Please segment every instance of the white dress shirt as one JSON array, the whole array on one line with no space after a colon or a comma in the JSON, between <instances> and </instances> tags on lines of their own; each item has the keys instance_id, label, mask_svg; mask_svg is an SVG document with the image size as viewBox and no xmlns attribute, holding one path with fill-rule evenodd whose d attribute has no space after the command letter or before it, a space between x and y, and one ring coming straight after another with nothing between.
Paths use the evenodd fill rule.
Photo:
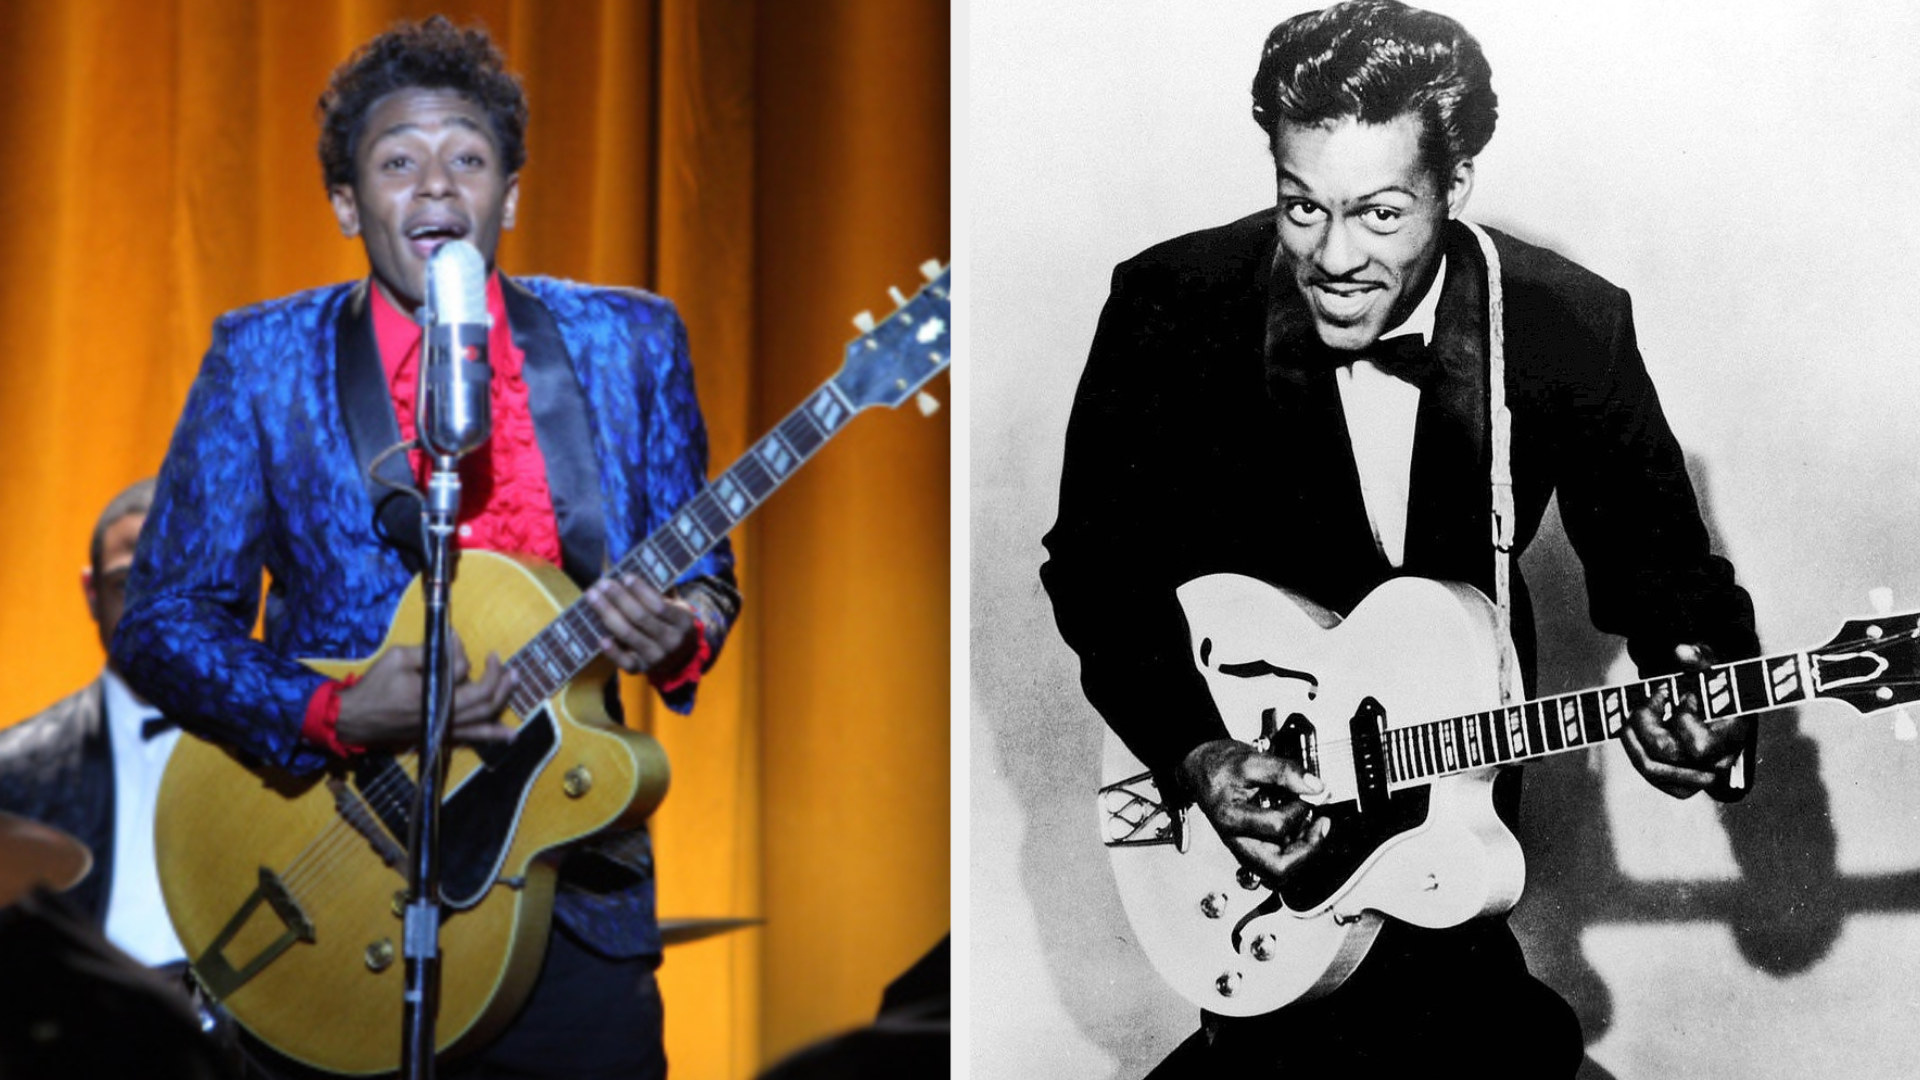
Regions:
<instances>
[{"instance_id":1,"label":"white dress shirt","mask_svg":"<svg viewBox=\"0 0 1920 1080\"><path fill-rule=\"evenodd\" d=\"M1335 370L1363 497L1377 548L1394 568L1403 566L1413 444L1421 389L1382 370L1370 360L1358 359ZM1425 295L1405 321L1380 336L1382 341L1412 333L1431 343L1439 298L1447 269L1444 255Z\"/></svg>"},{"instance_id":2,"label":"white dress shirt","mask_svg":"<svg viewBox=\"0 0 1920 1080\"><path fill-rule=\"evenodd\" d=\"M159 710L138 699L112 670L103 672L104 706L113 759L114 791L114 831L112 877L105 924L107 938L138 961L151 966L182 960L186 957L165 910L157 874L154 840L155 800L165 766L181 733L173 727L150 738L142 738L143 721L160 716Z\"/></svg>"}]
</instances>

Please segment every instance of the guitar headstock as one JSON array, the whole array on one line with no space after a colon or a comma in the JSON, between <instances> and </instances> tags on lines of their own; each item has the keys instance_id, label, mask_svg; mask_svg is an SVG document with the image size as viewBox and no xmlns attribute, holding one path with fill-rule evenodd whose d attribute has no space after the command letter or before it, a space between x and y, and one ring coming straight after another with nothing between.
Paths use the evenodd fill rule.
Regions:
<instances>
[{"instance_id":1,"label":"guitar headstock","mask_svg":"<svg viewBox=\"0 0 1920 1080\"><path fill-rule=\"evenodd\" d=\"M1920 612L1847 621L1833 640L1807 654L1814 669L1814 695L1842 700L1865 714L1920 700Z\"/></svg>"},{"instance_id":2,"label":"guitar headstock","mask_svg":"<svg viewBox=\"0 0 1920 1080\"><path fill-rule=\"evenodd\" d=\"M864 312L853 321L863 334L848 345L842 370L830 380L857 409L873 405L898 406L950 363L950 268L931 260L920 268L928 283L910 300L893 290L897 309L877 324Z\"/></svg>"}]
</instances>

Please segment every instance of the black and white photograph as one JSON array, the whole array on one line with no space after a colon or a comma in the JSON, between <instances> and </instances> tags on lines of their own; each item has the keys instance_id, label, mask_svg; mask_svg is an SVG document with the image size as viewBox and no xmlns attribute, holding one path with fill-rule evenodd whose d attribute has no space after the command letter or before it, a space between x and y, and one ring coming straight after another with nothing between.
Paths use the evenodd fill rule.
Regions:
<instances>
[{"instance_id":1,"label":"black and white photograph","mask_svg":"<svg viewBox=\"0 0 1920 1080\"><path fill-rule=\"evenodd\" d=\"M969 1075L1071 1078L1435 1074L1596 1078L1908 1076L1920 1046L1909 974L1920 949L1920 620L1920 392L1913 180L1920 172L1920 15L1897 3L1393 3L975 3L969 56L970 659L968 894Z\"/></svg>"}]
</instances>

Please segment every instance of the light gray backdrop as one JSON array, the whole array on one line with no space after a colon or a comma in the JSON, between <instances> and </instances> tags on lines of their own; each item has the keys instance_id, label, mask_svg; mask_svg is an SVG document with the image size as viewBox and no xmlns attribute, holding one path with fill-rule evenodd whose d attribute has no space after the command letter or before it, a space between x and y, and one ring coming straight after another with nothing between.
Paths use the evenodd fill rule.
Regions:
<instances>
[{"instance_id":1,"label":"light gray backdrop","mask_svg":"<svg viewBox=\"0 0 1920 1080\"><path fill-rule=\"evenodd\" d=\"M1920 20L1906 4L1620 2L1601 6L1453 0L1436 3L1478 35L1493 64L1502 117L1466 215L1559 250L1632 292L1642 350L1688 453L1713 531L1757 602L1763 643L1774 652L1819 645L1885 586L1901 611L1920 607L1920 553L1912 543L1920 500L1920 280ZM1194 1012L1161 984L1134 947L1097 841L1092 799L1103 726L1084 701L1035 574L1055 505L1060 445L1072 394L1114 264L1149 244L1271 204L1271 162L1248 112L1247 88L1267 29L1298 7L1287 3L973 0L971 15L971 354L972 644L971 993L974 1077L1137 1077L1195 1026ZM1640 781L1616 746L1534 767L1527 783L1528 892L1514 917L1535 968L1577 1006L1589 1034L1589 1075L1622 1077L1909 1077L1920 1049L1920 743L1896 740L1891 719L1824 702L1768 718L1758 793L1735 809L1666 799ZM1617 644L1588 630L1577 566L1554 529L1526 560L1541 620L1545 691L1628 677Z\"/></svg>"}]
</instances>

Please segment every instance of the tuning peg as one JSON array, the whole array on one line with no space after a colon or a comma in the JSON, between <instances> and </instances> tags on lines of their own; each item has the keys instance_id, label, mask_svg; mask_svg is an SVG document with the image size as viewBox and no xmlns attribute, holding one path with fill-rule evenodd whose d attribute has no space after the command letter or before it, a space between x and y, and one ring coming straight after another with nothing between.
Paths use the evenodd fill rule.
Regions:
<instances>
[{"instance_id":1,"label":"tuning peg","mask_svg":"<svg viewBox=\"0 0 1920 1080\"><path fill-rule=\"evenodd\" d=\"M1907 708L1903 706L1894 710L1892 717L1892 733L1898 741L1911 742L1920 737L1920 729Z\"/></svg>"},{"instance_id":2,"label":"tuning peg","mask_svg":"<svg viewBox=\"0 0 1920 1080\"><path fill-rule=\"evenodd\" d=\"M889 286L889 294L896 307L905 307L909 301L896 286Z\"/></svg>"},{"instance_id":3,"label":"tuning peg","mask_svg":"<svg viewBox=\"0 0 1920 1080\"><path fill-rule=\"evenodd\" d=\"M944 268L938 260L930 259L920 265L919 270L923 277L930 282L936 279Z\"/></svg>"},{"instance_id":4,"label":"tuning peg","mask_svg":"<svg viewBox=\"0 0 1920 1080\"><path fill-rule=\"evenodd\" d=\"M1884 617L1893 614L1893 592L1891 588L1884 586L1869 589L1868 598L1874 614Z\"/></svg>"},{"instance_id":5,"label":"tuning peg","mask_svg":"<svg viewBox=\"0 0 1920 1080\"><path fill-rule=\"evenodd\" d=\"M871 312L863 310L855 315L852 320L857 329L864 333L871 333L875 327L875 321Z\"/></svg>"},{"instance_id":6,"label":"tuning peg","mask_svg":"<svg viewBox=\"0 0 1920 1080\"><path fill-rule=\"evenodd\" d=\"M926 417L931 417L941 409L942 405L940 401L931 394L925 391L920 391L916 398L916 403L922 415Z\"/></svg>"}]
</instances>

